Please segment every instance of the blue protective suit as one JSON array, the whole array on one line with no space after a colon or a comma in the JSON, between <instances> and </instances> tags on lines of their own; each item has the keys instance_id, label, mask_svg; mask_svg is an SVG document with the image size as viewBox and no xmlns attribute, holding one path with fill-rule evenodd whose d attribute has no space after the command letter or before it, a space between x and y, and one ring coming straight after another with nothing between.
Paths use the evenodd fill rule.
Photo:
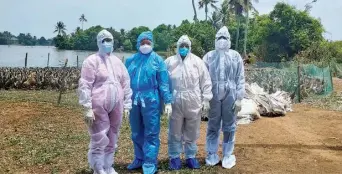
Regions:
<instances>
[{"instance_id":1,"label":"blue protective suit","mask_svg":"<svg viewBox=\"0 0 342 174\"><path fill-rule=\"evenodd\" d=\"M134 169L143 167L144 173L154 173L157 168L157 159L160 143L159 135L160 131L160 117L161 113L160 100L161 98L166 104L171 103L172 99L169 88L169 81L168 72L163 59L158 54L153 51L148 54L142 54L140 51L127 59L126 64L131 80L131 86L133 93L132 99L133 101L132 109L130 112L130 122L132 133L132 138L134 146L134 151L135 159L128 169ZM146 39L152 42L153 40L152 32L142 32L137 39L137 49L139 50L141 41Z\"/></svg>"},{"instance_id":2,"label":"blue protective suit","mask_svg":"<svg viewBox=\"0 0 342 174\"><path fill-rule=\"evenodd\" d=\"M224 135L223 142L223 154L224 158L232 155L234 149L236 125L236 116L233 109L234 103L238 100L242 100L245 94L245 82L243 60L238 52L230 49L230 36L227 27L222 27L216 35L215 46L215 50L211 51L205 55L203 59L209 71L212 82L212 86L213 98L210 102L210 108L206 142L207 157L206 162L209 165L215 165L220 161L217 154L219 143L219 133L221 127ZM222 48L222 42L218 40L222 36L229 39L226 45Z\"/></svg>"}]
</instances>

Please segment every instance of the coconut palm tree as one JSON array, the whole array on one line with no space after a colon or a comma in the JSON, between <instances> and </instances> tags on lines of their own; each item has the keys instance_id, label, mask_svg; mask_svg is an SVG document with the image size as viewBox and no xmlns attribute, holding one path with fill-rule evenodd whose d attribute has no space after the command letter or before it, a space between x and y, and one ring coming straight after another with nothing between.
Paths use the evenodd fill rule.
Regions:
<instances>
[{"instance_id":1,"label":"coconut palm tree","mask_svg":"<svg viewBox=\"0 0 342 174\"><path fill-rule=\"evenodd\" d=\"M206 18L205 20L207 21L208 17L208 7L209 5L216 10L218 9L216 5L215 4L219 1L215 0L200 0L199 3L199 8L202 9L200 8L205 8Z\"/></svg>"},{"instance_id":2,"label":"coconut palm tree","mask_svg":"<svg viewBox=\"0 0 342 174\"><path fill-rule=\"evenodd\" d=\"M83 13L79 19L82 24L82 29L83 31L83 26L84 22L87 22L87 19L86 19L84 14Z\"/></svg>"},{"instance_id":3,"label":"coconut palm tree","mask_svg":"<svg viewBox=\"0 0 342 174\"><path fill-rule=\"evenodd\" d=\"M57 31L58 35L64 34L63 35L67 34L66 33L65 30L66 32L66 26L62 21L58 21L60 22L56 22L58 23L56 24L54 33L56 33Z\"/></svg>"},{"instance_id":4,"label":"coconut palm tree","mask_svg":"<svg viewBox=\"0 0 342 174\"><path fill-rule=\"evenodd\" d=\"M239 31L240 25L240 23L241 17L243 13L243 0L229 0L228 5L229 3L229 10L234 12L236 18L237 24L236 38L235 43L236 41L235 46L235 50L238 50L240 30Z\"/></svg>"},{"instance_id":5,"label":"coconut palm tree","mask_svg":"<svg viewBox=\"0 0 342 174\"><path fill-rule=\"evenodd\" d=\"M249 11L252 10L257 12L257 11L254 7L252 1L255 1L253 2L258 3L258 0L243 0L243 5L244 11L246 15L246 25L245 30L244 43L244 47L243 51L244 53L244 57L248 56L247 55L246 49L247 45L248 32L249 22Z\"/></svg>"},{"instance_id":6,"label":"coconut palm tree","mask_svg":"<svg viewBox=\"0 0 342 174\"><path fill-rule=\"evenodd\" d=\"M196 21L198 21L196 8L195 1L196 0L192 0L192 4L194 12L194 16L193 20Z\"/></svg>"},{"instance_id":7,"label":"coconut palm tree","mask_svg":"<svg viewBox=\"0 0 342 174\"><path fill-rule=\"evenodd\" d=\"M217 10L212 13L212 17L209 17L209 21L216 30L220 29L221 28L223 23L221 22L223 21L222 18L224 15L221 14L220 11Z\"/></svg>"}]
</instances>

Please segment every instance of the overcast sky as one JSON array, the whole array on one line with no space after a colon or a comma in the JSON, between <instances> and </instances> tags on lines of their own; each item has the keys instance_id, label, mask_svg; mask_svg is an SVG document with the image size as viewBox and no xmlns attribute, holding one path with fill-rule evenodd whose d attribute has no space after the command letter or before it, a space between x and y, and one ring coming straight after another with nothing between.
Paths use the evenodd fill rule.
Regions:
<instances>
[{"instance_id":1,"label":"overcast sky","mask_svg":"<svg viewBox=\"0 0 342 174\"><path fill-rule=\"evenodd\" d=\"M0 0L0 31L9 31L17 36L20 33L30 33L38 37L43 36L49 38L53 37L57 34L53 34L55 24L59 21L63 21L67 29L67 33L73 32L77 26L81 26L79 20L80 14L84 14L89 21L83 26L86 28L96 25L100 25L106 27L112 27L118 30L122 28L128 30L136 26L146 25L152 29L162 23L179 25L183 19L187 19L192 20L193 16L193 12L191 0L97 0L5 0ZM337 40L342 40L342 0L319 0L313 6L311 13L314 17L319 18L327 32L324 36L328 39ZM259 0L259 3L254 5L260 14L270 13L274 6L279 0ZM283 0L301 9L304 9L304 5L312 0ZM199 12L199 18L204 20L204 9ZM220 4L224 0L219 0Z\"/></svg>"}]
</instances>

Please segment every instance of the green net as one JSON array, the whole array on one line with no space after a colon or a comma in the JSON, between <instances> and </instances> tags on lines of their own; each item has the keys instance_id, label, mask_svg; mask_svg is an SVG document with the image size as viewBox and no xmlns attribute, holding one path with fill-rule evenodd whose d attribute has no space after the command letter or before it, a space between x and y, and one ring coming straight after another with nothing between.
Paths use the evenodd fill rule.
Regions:
<instances>
[{"instance_id":1,"label":"green net","mask_svg":"<svg viewBox=\"0 0 342 174\"><path fill-rule=\"evenodd\" d=\"M298 67L298 63L293 62L269 63L263 62L257 62L256 64L250 67L246 68L246 79L247 83L257 83L261 87L268 93L273 93L279 90L285 91L287 92L298 101L299 91L302 99L311 95L326 95L331 93L333 89L332 79L329 65L328 67L320 68L313 64L305 64ZM299 83L301 84L299 88Z\"/></svg>"}]
</instances>

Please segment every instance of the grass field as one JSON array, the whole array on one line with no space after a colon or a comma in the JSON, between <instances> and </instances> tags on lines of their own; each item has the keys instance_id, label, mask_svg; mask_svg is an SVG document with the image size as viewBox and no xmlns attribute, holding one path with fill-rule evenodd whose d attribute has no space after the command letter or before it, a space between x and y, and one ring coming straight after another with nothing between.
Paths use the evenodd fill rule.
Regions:
<instances>
[{"instance_id":1,"label":"grass field","mask_svg":"<svg viewBox=\"0 0 342 174\"><path fill-rule=\"evenodd\" d=\"M86 174L91 172L88 166L86 154L89 140L85 125L82 119L82 115L77 103L77 98L74 92L63 94L61 106L56 105L58 93L49 91L0 91L0 157L0 173L73 173ZM237 166L230 170L223 169L221 166L209 167L204 166L206 122L201 123L201 135L198 142L199 150L198 156L202 165L201 170L191 170L184 168L178 173L341 173L342 169L342 112L322 109L305 104L294 105L294 112L290 113L286 117L270 118L263 118L249 125L239 126L237 134L237 141L235 153L237 157ZM126 119L121 129L119 145L115 158L115 169L120 173L141 173L141 171L129 172L125 168L133 158L133 150L130 135L130 128ZM167 144L167 120L163 119L162 123L159 173L177 173L168 171ZM342 81L335 81L337 93L342 91ZM320 99L329 104L329 99Z\"/></svg>"}]
</instances>

